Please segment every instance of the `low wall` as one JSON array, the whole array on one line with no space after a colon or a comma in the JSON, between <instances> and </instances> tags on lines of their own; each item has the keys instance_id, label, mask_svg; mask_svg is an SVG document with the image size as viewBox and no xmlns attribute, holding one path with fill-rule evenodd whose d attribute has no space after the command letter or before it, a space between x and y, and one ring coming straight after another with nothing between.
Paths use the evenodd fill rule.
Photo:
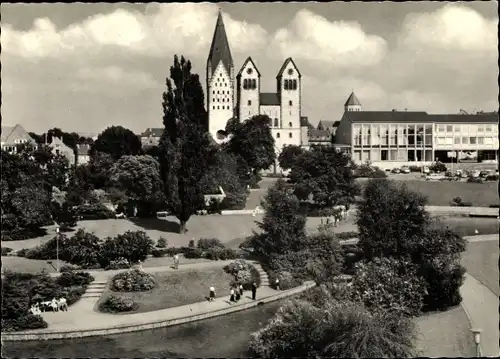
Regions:
<instances>
[{"instance_id":1,"label":"low wall","mask_svg":"<svg viewBox=\"0 0 500 359\"><path fill-rule=\"evenodd\" d=\"M253 215L254 213L260 215L265 213L265 211L261 209L259 210L245 209L243 210L225 210L221 211L221 215Z\"/></svg>"},{"instance_id":2,"label":"low wall","mask_svg":"<svg viewBox=\"0 0 500 359\"><path fill-rule=\"evenodd\" d=\"M2 333L2 341L22 341L66 339L87 337L102 336L147 330L172 326L196 321L223 315L248 309L257 306L262 303L267 303L272 302L292 296L314 287L317 284L313 282L306 282L301 286L284 291L278 292L277 294L244 304L235 304L223 309L215 310L190 316L165 320L137 325L121 326L117 326L110 328L95 329L78 331L60 332L40 332L36 333L24 331L25 332Z\"/></svg>"}]
</instances>

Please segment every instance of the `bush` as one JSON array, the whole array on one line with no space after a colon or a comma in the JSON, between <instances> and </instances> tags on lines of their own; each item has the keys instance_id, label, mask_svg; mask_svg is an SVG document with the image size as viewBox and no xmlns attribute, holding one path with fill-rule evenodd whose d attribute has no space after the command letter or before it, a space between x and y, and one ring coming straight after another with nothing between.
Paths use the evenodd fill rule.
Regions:
<instances>
[{"instance_id":1,"label":"bush","mask_svg":"<svg viewBox=\"0 0 500 359\"><path fill-rule=\"evenodd\" d=\"M487 175L485 179L487 181L499 181L499 175L497 174L493 174L495 175Z\"/></svg>"},{"instance_id":2,"label":"bush","mask_svg":"<svg viewBox=\"0 0 500 359\"><path fill-rule=\"evenodd\" d=\"M122 298L112 295L110 295L104 302L100 303L99 308L101 312L115 313L124 312L128 312L137 310L138 304L129 298Z\"/></svg>"},{"instance_id":3,"label":"bush","mask_svg":"<svg viewBox=\"0 0 500 359\"><path fill-rule=\"evenodd\" d=\"M463 202L462 198L458 196L458 197L453 198L452 202L450 202L451 207L452 206L463 207L472 207L472 203L470 202Z\"/></svg>"},{"instance_id":4,"label":"bush","mask_svg":"<svg viewBox=\"0 0 500 359\"><path fill-rule=\"evenodd\" d=\"M241 210L245 208L246 202L248 196L246 192L241 192L243 193L226 193L226 197L221 201L220 206L220 210Z\"/></svg>"},{"instance_id":5,"label":"bush","mask_svg":"<svg viewBox=\"0 0 500 359\"><path fill-rule=\"evenodd\" d=\"M478 184L483 183L483 179L480 177L475 177L477 178L472 177L468 177L467 182L470 183L476 183Z\"/></svg>"},{"instance_id":6,"label":"bush","mask_svg":"<svg viewBox=\"0 0 500 359\"><path fill-rule=\"evenodd\" d=\"M190 248L194 248L195 247L195 243L194 239L191 239L188 244L189 249Z\"/></svg>"},{"instance_id":7,"label":"bush","mask_svg":"<svg viewBox=\"0 0 500 359\"><path fill-rule=\"evenodd\" d=\"M1 247L1 256L6 256L13 251L13 249L8 247Z\"/></svg>"},{"instance_id":8,"label":"bush","mask_svg":"<svg viewBox=\"0 0 500 359\"><path fill-rule=\"evenodd\" d=\"M79 266L74 265L70 264L65 264L60 267L60 272L62 273L66 272L70 272L75 271L81 269L81 267Z\"/></svg>"},{"instance_id":9,"label":"bush","mask_svg":"<svg viewBox=\"0 0 500 359\"><path fill-rule=\"evenodd\" d=\"M185 248L184 246L183 255L184 253L184 258L189 259L194 259L203 258L204 253L201 249L197 248L190 248L192 247Z\"/></svg>"},{"instance_id":10,"label":"bush","mask_svg":"<svg viewBox=\"0 0 500 359\"><path fill-rule=\"evenodd\" d=\"M157 258L162 257L164 257L166 253L167 252L163 249L153 249L151 253L153 257Z\"/></svg>"},{"instance_id":11,"label":"bush","mask_svg":"<svg viewBox=\"0 0 500 359\"><path fill-rule=\"evenodd\" d=\"M282 290L286 290L300 286L303 283L299 280L294 278L291 272L285 271L276 272L270 271L268 274L268 276L271 286L276 289L276 279L279 279L279 283L281 291Z\"/></svg>"},{"instance_id":12,"label":"bush","mask_svg":"<svg viewBox=\"0 0 500 359\"><path fill-rule=\"evenodd\" d=\"M411 172L421 172L422 168L419 166L411 165L413 166L409 166L410 173Z\"/></svg>"},{"instance_id":13,"label":"bush","mask_svg":"<svg viewBox=\"0 0 500 359\"><path fill-rule=\"evenodd\" d=\"M133 292L148 291L152 289L156 286L156 282L154 276L148 273L144 272L139 269L136 269L116 274L112 279L112 290L119 292Z\"/></svg>"},{"instance_id":14,"label":"bush","mask_svg":"<svg viewBox=\"0 0 500 359\"><path fill-rule=\"evenodd\" d=\"M109 238L105 241L102 247L102 263L106 264L113 260L120 258L125 258L131 263L136 263L139 261L144 261L151 252L154 247L154 243L149 236L148 237L144 231L128 231L121 235L117 235L114 239Z\"/></svg>"},{"instance_id":15,"label":"bush","mask_svg":"<svg viewBox=\"0 0 500 359\"><path fill-rule=\"evenodd\" d=\"M354 299L359 300L368 308L374 310L380 310L393 311L399 314L410 316L417 316L422 309L426 288L425 282L417 274L417 267L410 262L402 260L400 261L390 258L376 258L368 263L359 262L356 266L356 275L353 277L352 284L353 295Z\"/></svg>"},{"instance_id":16,"label":"bush","mask_svg":"<svg viewBox=\"0 0 500 359\"><path fill-rule=\"evenodd\" d=\"M198 248L202 250L206 250L214 248L224 248L224 246L220 241L219 239L215 238L202 238L198 240L197 247Z\"/></svg>"},{"instance_id":17,"label":"bush","mask_svg":"<svg viewBox=\"0 0 500 359\"><path fill-rule=\"evenodd\" d=\"M56 280L57 284L63 287L70 287L77 286L84 287L94 281L94 277L90 273L84 272L63 272Z\"/></svg>"},{"instance_id":18,"label":"bush","mask_svg":"<svg viewBox=\"0 0 500 359\"><path fill-rule=\"evenodd\" d=\"M350 232L345 232L335 233L335 237L339 240L347 240L355 238L357 238L359 234L357 233L359 232L352 231L348 231Z\"/></svg>"},{"instance_id":19,"label":"bush","mask_svg":"<svg viewBox=\"0 0 500 359\"><path fill-rule=\"evenodd\" d=\"M131 263L125 258L117 258L119 259L112 260L105 268L105 270L112 270L127 269L131 267Z\"/></svg>"},{"instance_id":20,"label":"bush","mask_svg":"<svg viewBox=\"0 0 500 359\"><path fill-rule=\"evenodd\" d=\"M230 248L213 247L205 251L205 258L211 260L225 260L234 259L238 257L237 252Z\"/></svg>"},{"instance_id":21,"label":"bush","mask_svg":"<svg viewBox=\"0 0 500 359\"><path fill-rule=\"evenodd\" d=\"M165 254L171 257L177 254L183 254L185 251L186 247L172 247L168 248L162 250L166 253Z\"/></svg>"},{"instance_id":22,"label":"bush","mask_svg":"<svg viewBox=\"0 0 500 359\"><path fill-rule=\"evenodd\" d=\"M443 163L438 161L434 163L429 166L429 170L433 172L447 172L447 167Z\"/></svg>"},{"instance_id":23,"label":"bush","mask_svg":"<svg viewBox=\"0 0 500 359\"><path fill-rule=\"evenodd\" d=\"M160 237L157 242L157 247L160 248L165 248L167 247L167 243L168 243L166 239L162 237Z\"/></svg>"},{"instance_id":24,"label":"bush","mask_svg":"<svg viewBox=\"0 0 500 359\"><path fill-rule=\"evenodd\" d=\"M9 230L5 230L5 229L1 231L1 241L13 241L24 240L38 237L43 236L47 234L46 230L43 228L14 228ZM4 216L2 216L2 227L7 228L5 221Z\"/></svg>"},{"instance_id":25,"label":"bush","mask_svg":"<svg viewBox=\"0 0 500 359\"><path fill-rule=\"evenodd\" d=\"M29 312L28 314L19 317L15 319L2 319L2 331L8 332L28 330L37 329L44 329L48 327L48 325L40 315L34 315Z\"/></svg>"},{"instance_id":26,"label":"bush","mask_svg":"<svg viewBox=\"0 0 500 359\"><path fill-rule=\"evenodd\" d=\"M464 279L463 276L466 271L464 267L460 265L458 261L450 265L443 265L442 261L436 258L437 259L425 265L425 273L424 277L426 281L428 294L424 299L424 311L446 310L447 308L455 306L461 303L462 299L459 289L463 283Z\"/></svg>"},{"instance_id":27,"label":"bush","mask_svg":"<svg viewBox=\"0 0 500 359\"><path fill-rule=\"evenodd\" d=\"M242 285L245 290L251 290L254 281L259 288L261 284L260 273L252 264L246 261L241 259L237 259L224 267L224 271L229 274L233 275L234 279L232 280L231 285Z\"/></svg>"},{"instance_id":28,"label":"bush","mask_svg":"<svg viewBox=\"0 0 500 359\"><path fill-rule=\"evenodd\" d=\"M73 304L78 301L81 297L86 291L86 286L82 287L73 287L67 288L67 290L64 295L67 300L67 302L68 306Z\"/></svg>"},{"instance_id":29,"label":"bush","mask_svg":"<svg viewBox=\"0 0 500 359\"><path fill-rule=\"evenodd\" d=\"M24 248L22 249L21 249L17 251L16 250L16 255L19 257L26 257L26 255L29 250L30 249Z\"/></svg>"},{"instance_id":30,"label":"bush","mask_svg":"<svg viewBox=\"0 0 500 359\"><path fill-rule=\"evenodd\" d=\"M80 205L76 207L75 212L78 217L83 220L95 220L115 218L115 213L102 204L98 203L92 203L90 204Z\"/></svg>"}]
</instances>

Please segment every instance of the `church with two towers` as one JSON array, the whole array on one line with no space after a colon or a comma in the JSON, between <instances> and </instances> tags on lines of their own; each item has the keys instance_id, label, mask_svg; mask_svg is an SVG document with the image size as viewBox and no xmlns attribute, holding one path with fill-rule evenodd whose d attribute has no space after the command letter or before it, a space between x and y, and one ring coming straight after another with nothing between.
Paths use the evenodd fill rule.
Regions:
<instances>
[{"instance_id":1,"label":"church with two towers","mask_svg":"<svg viewBox=\"0 0 500 359\"><path fill-rule=\"evenodd\" d=\"M275 141L277 156L285 145L302 145L303 140L307 135L307 127L301 127L301 73L292 58L286 59L276 75L276 92L261 92L261 75L255 62L249 56L245 61L239 71L235 73L233 60L221 12L219 11L215 30L207 61L206 86L207 107L209 122L209 131L216 142L221 143L225 138L225 128L228 121L235 116L240 121L244 121L256 115L267 115L271 120L270 126L272 135Z\"/></svg>"}]
</instances>

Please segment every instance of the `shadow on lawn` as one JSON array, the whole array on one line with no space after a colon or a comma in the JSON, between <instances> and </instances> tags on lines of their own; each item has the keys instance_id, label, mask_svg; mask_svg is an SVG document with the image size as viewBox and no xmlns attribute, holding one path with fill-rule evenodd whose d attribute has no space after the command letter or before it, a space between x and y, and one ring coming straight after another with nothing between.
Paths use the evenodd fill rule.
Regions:
<instances>
[{"instance_id":1,"label":"shadow on lawn","mask_svg":"<svg viewBox=\"0 0 500 359\"><path fill-rule=\"evenodd\" d=\"M179 233L180 229L179 223L167 219L147 218L128 218L129 221L142 228L148 230L156 230L164 232L173 233Z\"/></svg>"}]
</instances>

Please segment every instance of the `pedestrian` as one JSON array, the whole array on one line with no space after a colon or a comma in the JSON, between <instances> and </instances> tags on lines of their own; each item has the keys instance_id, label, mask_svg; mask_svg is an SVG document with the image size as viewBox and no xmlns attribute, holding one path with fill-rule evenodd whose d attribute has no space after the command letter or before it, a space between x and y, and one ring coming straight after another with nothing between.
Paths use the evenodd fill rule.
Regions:
<instances>
[{"instance_id":1,"label":"pedestrian","mask_svg":"<svg viewBox=\"0 0 500 359\"><path fill-rule=\"evenodd\" d=\"M179 254L175 254L174 257L174 269L176 269L177 271L179 264Z\"/></svg>"},{"instance_id":2,"label":"pedestrian","mask_svg":"<svg viewBox=\"0 0 500 359\"><path fill-rule=\"evenodd\" d=\"M209 301L214 301L215 297L215 290L213 286L211 286L209 290Z\"/></svg>"},{"instance_id":3,"label":"pedestrian","mask_svg":"<svg viewBox=\"0 0 500 359\"><path fill-rule=\"evenodd\" d=\"M240 300L241 296L240 291L239 291L237 286L234 288L236 289L235 292L235 297L237 303Z\"/></svg>"},{"instance_id":4,"label":"pedestrian","mask_svg":"<svg viewBox=\"0 0 500 359\"><path fill-rule=\"evenodd\" d=\"M280 290L280 285L279 280L277 277L275 281L276 290L280 291L278 290Z\"/></svg>"},{"instance_id":5,"label":"pedestrian","mask_svg":"<svg viewBox=\"0 0 500 359\"><path fill-rule=\"evenodd\" d=\"M133 211L133 216L136 217L137 215L138 209L137 211L137 206L134 206Z\"/></svg>"},{"instance_id":6,"label":"pedestrian","mask_svg":"<svg viewBox=\"0 0 500 359\"><path fill-rule=\"evenodd\" d=\"M243 285L241 284L240 283L239 288L240 296L243 296Z\"/></svg>"},{"instance_id":7,"label":"pedestrian","mask_svg":"<svg viewBox=\"0 0 500 359\"><path fill-rule=\"evenodd\" d=\"M233 288L231 286L230 293L230 301L232 304L235 300L235 293Z\"/></svg>"},{"instance_id":8,"label":"pedestrian","mask_svg":"<svg viewBox=\"0 0 500 359\"><path fill-rule=\"evenodd\" d=\"M256 300L256 296L257 286L255 282L253 282L252 285L252 300Z\"/></svg>"}]
</instances>

